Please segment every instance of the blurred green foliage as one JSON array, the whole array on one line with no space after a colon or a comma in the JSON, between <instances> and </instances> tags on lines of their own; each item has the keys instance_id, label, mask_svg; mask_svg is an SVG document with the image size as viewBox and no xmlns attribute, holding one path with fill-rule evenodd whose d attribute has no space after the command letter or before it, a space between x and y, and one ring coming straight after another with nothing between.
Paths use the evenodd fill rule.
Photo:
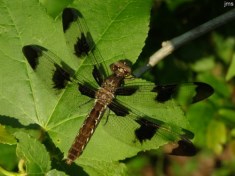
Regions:
<instances>
[{"instance_id":1,"label":"blurred green foliage","mask_svg":"<svg viewBox=\"0 0 235 176\"><path fill-rule=\"evenodd\" d=\"M141 161L145 161L141 167L153 175L205 175L221 175L219 176L235 175L234 162L235 164L235 141L234 137L235 117L235 110L234 106L235 100L235 89L234 84L235 68L234 64L235 50L235 23L233 21L225 25L208 33L205 35L182 47L166 58L153 69L144 75L145 78L160 84L179 83L185 82L200 81L208 83L215 89L215 93L206 101L191 105L186 109L186 113L193 131L195 133L194 144L198 147L200 152L197 156L191 158L177 157L170 157L160 153L148 152L150 160L142 159L140 154ZM235 7L224 7L224 1L216 1L170 0L165 1L155 1L152 11L150 30L144 49L140 56L136 67L146 63L150 55L160 48L162 42L173 38L180 35L197 26L230 10ZM155 158L154 162L151 158Z\"/></svg>"}]
</instances>

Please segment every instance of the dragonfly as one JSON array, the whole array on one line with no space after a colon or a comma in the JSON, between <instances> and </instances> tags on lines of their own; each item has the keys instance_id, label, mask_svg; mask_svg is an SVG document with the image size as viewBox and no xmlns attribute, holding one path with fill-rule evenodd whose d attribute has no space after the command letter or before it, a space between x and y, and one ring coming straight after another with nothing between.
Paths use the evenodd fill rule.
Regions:
<instances>
[{"instance_id":1,"label":"dragonfly","mask_svg":"<svg viewBox=\"0 0 235 176\"><path fill-rule=\"evenodd\" d=\"M196 149L191 140L193 137L193 133L183 128L169 124L150 115L142 112L135 105L131 105L123 101L122 97L133 98L133 95L138 94L143 98L146 92L151 92L152 98L157 108L163 107L167 102L178 99L182 92L186 92L187 97L185 102L190 103L195 103L205 99L213 94L213 88L208 84L201 82L195 82L182 84L156 85L153 83L142 81L132 75L131 63L128 59L124 58L111 64L109 68L105 64L104 60L95 44L82 15L77 9L71 8L65 8L62 14L62 19L63 29L68 46L71 51L72 59L76 59L79 64L84 64L86 59L92 64L91 77L93 77L92 81L88 80L85 76L78 73L54 53L42 46L33 44L26 45L21 49L24 55L36 75L43 77L44 82L50 79L53 84L47 85L56 92L64 90L70 84L76 84L78 92L77 93L90 98L94 103L79 130L68 152L66 163L71 164L81 155L96 129L103 116L107 115L104 125L108 132L114 135L117 139L135 145L144 145L148 141L152 141L157 145L159 136L174 144L168 153L174 155L192 156L196 154ZM132 134L133 138L129 141L125 141L121 135L122 131L114 133L111 131L116 131L124 124L132 124L129 129L128 125L125 130ZM110 113L116 116L115 120L109 118ZM132 101L141 103L140 99ZM87 103L81 102L79 107Z\"/></svg>"}]
</instances>

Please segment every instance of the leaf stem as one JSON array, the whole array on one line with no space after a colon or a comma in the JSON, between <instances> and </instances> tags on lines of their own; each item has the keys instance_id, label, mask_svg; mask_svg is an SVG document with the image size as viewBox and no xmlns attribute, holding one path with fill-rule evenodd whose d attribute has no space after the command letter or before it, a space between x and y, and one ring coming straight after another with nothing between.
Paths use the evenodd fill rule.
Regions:
<instances>
[{"instance_id":1,"label":"leaf stem","mask_svg":"<svg viewBox=\"0 0 235 176\"><path fill-rule=\"evenodd\" d=\"M225 24L226 23L235 19L235 9L233 9L229 11L205 23L181 35L170 40L171 41L166 41L162 43L162 47L151 56L150 56L149 60L147 64L135 70L133 73L134 76L139 77L145 72L149 70L154 66L160 61L177 49L182 46L191 41L216 28Z\"/></svg>"},{"instance_id":2,"label":"leaf stem","mask_svg":"<svg viewBox=\"0 0 235 176\"><path fill-rule=\"evenodd\" d=\"M18 164L18 167L19 173L25 173L24 167L25 161L22 159L21 158Z\"/></svg>"},{"instance_id":3,"label":"leaf stem","mask_svg":"<svg viewBox=\"0 0 235 176\"><path fill-rule=\"evenodd\" d=\"M12 172L8 171L3 168L0 166L0 173L1 173L6 176L26 176L27 175L24 169L24 160L20 160L18 164L19 172L20 173Z\"/></svg>"}]
</instances>

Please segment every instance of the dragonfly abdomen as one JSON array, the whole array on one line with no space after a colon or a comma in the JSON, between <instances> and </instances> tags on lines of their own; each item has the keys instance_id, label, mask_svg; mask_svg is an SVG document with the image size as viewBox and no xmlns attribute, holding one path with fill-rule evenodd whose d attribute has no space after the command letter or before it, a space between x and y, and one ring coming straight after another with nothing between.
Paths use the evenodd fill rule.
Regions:
<instances>
[{"instance_id":1,"label":"dragonfly abdomen","mask_svg":"<svg viewBox=\"0 0 235 176\"><path fill-rule=\"evenodd\" d=\"M68 153L68 156L66 162L67 164L71 164L75 159L81 155L85 147L89 141L96 128L99 123L102 116L105 111L107 106L103 104L99 103L99 101L96 101L95 105L90 112L79 131L79 132L75 139L73 144L70 149Z\"/></svg>"}]
</instances>

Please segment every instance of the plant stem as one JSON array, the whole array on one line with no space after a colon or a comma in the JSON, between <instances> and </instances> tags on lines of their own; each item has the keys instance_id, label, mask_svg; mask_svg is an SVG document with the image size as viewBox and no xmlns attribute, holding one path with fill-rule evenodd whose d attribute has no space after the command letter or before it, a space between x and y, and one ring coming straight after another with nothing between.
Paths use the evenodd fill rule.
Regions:
<instances>
[{"instance_id":1,"label":"plant stem","mask_svg":"<svg viewBox=\"0 0 235 176\"><path fill-rule=\"evenodd\" d=\"M0 166L0 173L1 173L6 176L26 176L27 174L26 175L25 171L23 167L24 163L24 160L20 160L18 164L19 172L20 173L12 172L8 171L3 168Z\"/></svg>"},{"instance_id":2,"label":"plant stem","mask_svg":"<svg viewBox=\"0 0 235 176\"><path fill-rule=\"evenodd\" d=\"M229 11L205 23L181 35L170 40L171 41L166 41L162 43L162 48L157 51L151 56L150 56L149 60L147 64L135 70L133 73L134 76L139 77L145 72L149 70L154 66L160 61L177 49L182 46L189 42L214 29L225 24L226 23L234 19L235 19L235 9L233 9Z\"/></svg>"}]
</instances>

